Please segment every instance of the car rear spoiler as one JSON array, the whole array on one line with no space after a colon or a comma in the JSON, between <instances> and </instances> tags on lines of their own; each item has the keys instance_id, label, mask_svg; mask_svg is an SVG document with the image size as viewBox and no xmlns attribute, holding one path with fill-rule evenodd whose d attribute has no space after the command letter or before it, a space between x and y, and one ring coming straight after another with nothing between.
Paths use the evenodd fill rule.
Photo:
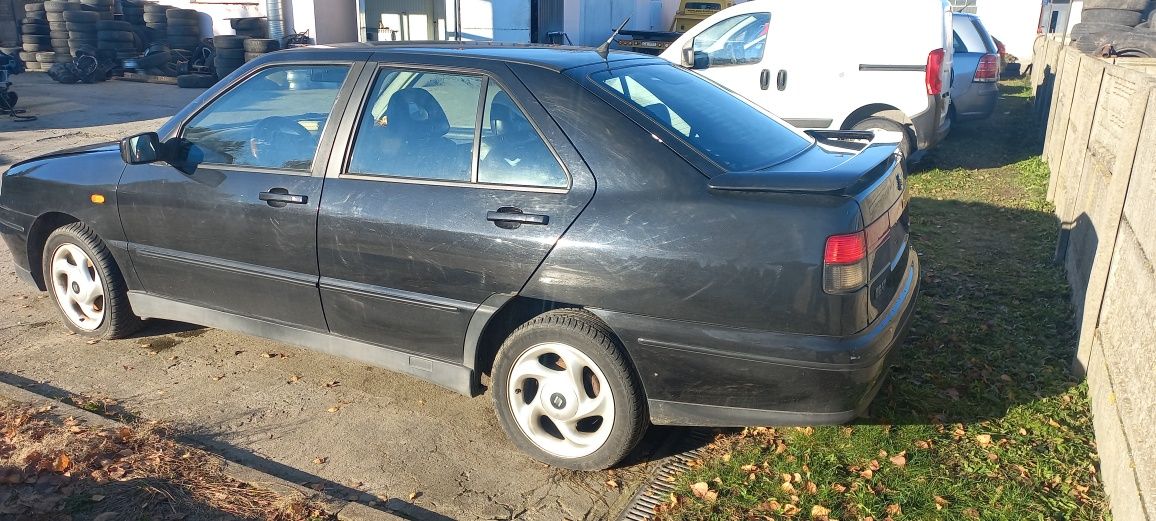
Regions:
<instances>
[{"instance_id":1,"label":"car rear spoiler","mask_svg":"<svg viewBox=\"0 0 1156 521\"><path fill-rule=\"evenodd\" d=\"M820 193L834 195L854 195L896 167L899 138L898 133L865 131L809 131L816 140L816 144L789 160L764 170L724 173L710 179L709 186L712 190L727 191L800 193Z\"/></svg>"}]
</instances>

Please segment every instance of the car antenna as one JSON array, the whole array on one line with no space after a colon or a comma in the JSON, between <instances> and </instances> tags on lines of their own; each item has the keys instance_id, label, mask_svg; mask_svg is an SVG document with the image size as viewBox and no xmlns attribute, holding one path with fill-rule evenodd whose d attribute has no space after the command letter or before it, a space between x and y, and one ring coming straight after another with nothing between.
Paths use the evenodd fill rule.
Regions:
<instances>
[{"instance_id":1,"label":"car antenna","mask_svg":"<svg viewBox=\"0 0 1156 521\"><path fill-rule=\"evenodd\" d=\"M628 16L612 33L608 39L595 50L604 60L608 60L609 48L614 39L625 26L629 22L630 18Z\"/></svg>"}]
</instances>

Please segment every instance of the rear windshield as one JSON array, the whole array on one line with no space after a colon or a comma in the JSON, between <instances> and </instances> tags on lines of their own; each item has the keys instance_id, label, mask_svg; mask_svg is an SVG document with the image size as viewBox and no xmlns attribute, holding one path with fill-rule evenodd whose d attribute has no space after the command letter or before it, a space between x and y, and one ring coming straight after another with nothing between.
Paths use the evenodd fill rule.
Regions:
<instances>
[{"instance_id":1,"label":"rear windshield","mask_svg":"<svg viewBox=\"0 0 1156 521\"><path fill-rule=\"evenodd\" d=\"M812 143L811 139L763 110L698 75L671 65L652 64L622 68L594 73L590 78L606 87L608 91L630 103L673 132L712 161L728 171L752 171L768 167L794 156Z\"/></svg>"}]
</instances>

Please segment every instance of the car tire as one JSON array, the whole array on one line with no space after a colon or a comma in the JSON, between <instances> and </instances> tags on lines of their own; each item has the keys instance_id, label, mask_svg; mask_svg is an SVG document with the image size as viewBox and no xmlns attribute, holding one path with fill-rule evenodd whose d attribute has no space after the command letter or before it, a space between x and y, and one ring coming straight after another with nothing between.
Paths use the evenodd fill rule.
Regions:
<instances>
[{"instance_id":1,"label":"car tire","mask_svg":"<svg viewBox=\"0 0 1156 521\"><path fill-rule=\"evenodd\" d=\"M1142 11L1146 9L1148 5L1148 0L1085 0L1083 4L1083 9L1114 9L1136 11Z\"/></svg>"},{"instance_id":2,"label":"car tire","mask_svg":"<svg viewBox=\"0 0 1156 521\"><path fill-rule=\"evenodd\" d=\"M165 13L167 18L170 22L178 20L188 20L195 21L199 20L199 12L191 9L177 9L168 9Z\"/></svg>"},{"instance_id":3,"label":"car tire","mask_svg":"<svg viewBox=\"0 0 1156 521\"><path fill-rule=\"evenodd\" d=\"M217 80L214 76L201 74L190 74L188 75L182 75L177 77L177 85L181 88L206 88L211 87L215 84Z\"/></svg>"},{"instance_id":4,"label":"car tire","mask_svg":"<svg viewBox=\"0 0 1156 521\"><path fill-rule=\"evenodd\" d=\"M1156 34L1148 33L1135 33L1126 35L1112 43L1117 56L1132 58L1156 58Z\"/></svg>"},{"instance_id":5,"label":"car tire","mask_svg":"<svg viewBox=\"0 0 1156 521\"><path fill-rule=\"evenodd\" d=\"M244 41L243 46L246 52L251 53L267 53L280 50L280 45L278 41L274 39L251 38Z\"/></svg>"},{"instance_id":6,"label":"car tire","mask_svg":"<svg viewBox=\"0 0 1156 521\"><path fill-rule=\"evenodd\" d=\"M137 331L143 322L132 312L127 295L127 287L112 254L94 232L82 223L72 223L56 230L49 235L43 251L42 271L49 294L69 329L79 335L92 338L109 339L123 338Z\"/></svg>"},{"instance_id":7,"label":"car tire","mask_svg":"<svg viewBox=\"0 0 1156 521\"><path fill-rule=\"evenodd\" d=\"M503 343L493 364L493 387L491 391L499 423L516 446L538 460L557 467L586 471L606 469L621 461L640 441L648 425L645 401L640 383L627 358L624 350L611 331L592 315L582 310L562 309L547 312L518 327ZM580 414L579 409L587 407L606 414ZM564 370L579 365L583 367L577 372Z\"/></svg>"},{"instance_id":8,"label":"car tire","mask_svg":"<svg viewBox=\"0 0 1156 521\"><path fill-rule=\"evenodd\" d=\"M905 125L894 120L883 116L875 115L862 120L854 124L850 130L883 130L902 133L902 138L899 149L902 155L904 165L906 168L907 160L913 152L913 145L910 132Z\"/></svg>"},{"instance_id":9,"label":"car tire","mask_svg":"<svg viewBox=\"0 0 1156 521\"><path fill-rule=\"evenodd\" d=\"M1103 23L1123 25L1133 27L1139 24L1142 20L1142 15L1139 11L1134 11L1118 9L1088 9L1084 8L1081 17L1081 22L1096 23Z\"/></svg>"},{"instance_id":10,"label":"car tire","mask_svg":"<svg viewBox=\"0 0 1156 521\"><path fill-rule=\"evenodd\" d=\"M243 50L246 38L234 35L218 35L213 37L213 42L214 48L218 50L227 49L234 49Z\"/></svg>"}]
</instances>

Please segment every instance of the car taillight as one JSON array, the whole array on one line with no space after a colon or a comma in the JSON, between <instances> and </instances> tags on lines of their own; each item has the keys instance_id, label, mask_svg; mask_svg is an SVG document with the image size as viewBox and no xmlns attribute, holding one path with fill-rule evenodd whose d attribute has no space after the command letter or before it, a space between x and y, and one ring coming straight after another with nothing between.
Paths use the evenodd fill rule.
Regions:
<instances>
[{"instance_id":1,"label":"car taillight","mask_svg":"<svg viewBox=\"0 0 1156 521\"><path fill-rule=\"evenodd\" d=\"M926 87L928 96L935 96L940 95L943 91L942 70L946 56L946 51L943 49L936 49L929 54L926 66Z\"/></svg>"},{"instance_id":2,"label":"car taillight","mask_svg":"<svg viewBox=\"0 0 1156 521\"><path fill-rule=\"evenodd\" d=\"M980 60L973 78L973 82L993 82L998 81L999 75L999 56L996 54L986 54Z\"/></svg>"},{"instance_id":3,"label":"car taillight","mask_svg":"<svg viewBox=\"0 0 1156 521\"><path fill-rule=\"evenodd\" d=\"M823 280L824 290L829 293L845 293L855 291L867 284L867 240L865 231L828 237L825 247Z\"/></svg>"}]
</instances>

